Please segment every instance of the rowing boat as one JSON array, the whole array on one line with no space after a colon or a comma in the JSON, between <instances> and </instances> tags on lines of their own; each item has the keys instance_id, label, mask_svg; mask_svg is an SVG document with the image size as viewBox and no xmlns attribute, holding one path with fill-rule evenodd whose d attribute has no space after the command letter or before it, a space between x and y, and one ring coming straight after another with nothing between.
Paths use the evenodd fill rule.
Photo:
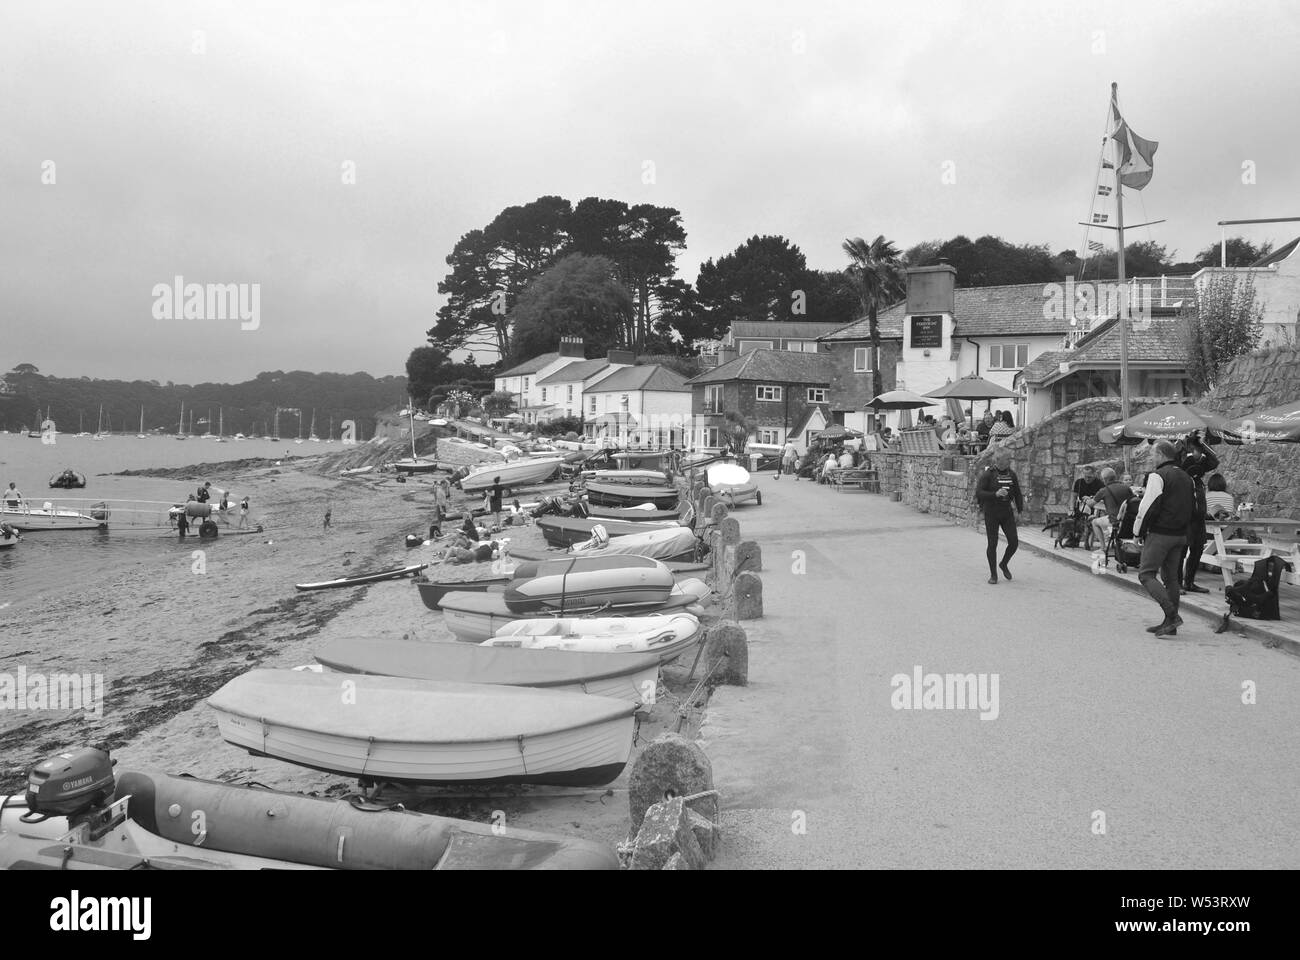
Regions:
<instances>
[{"instance_id":1,"label":"rowing boat","mask_svg":"<svg viewBox=\"0 0 1300 960\"><path fill-rule=\"evenodd\" d=\"M555 650L588 653L648 653L658 657L660 663L666 663L697 643L703 632L699 618L686 613L670 615L652 615L636 617L590 618L544 618L519 620L502 628L481 646L496 647L517 647L534 650Z\"/></svg>"},{"instance_id":2,"label":"rowing boat","mask_svg":"<svg viewBox=\"0 0 1300 960\"><path fill-rule=\"evenodd\" d=\"M608 783L621 773L631 753L636 705L624 699L502 685L452 683L369 675L348 676L344 697L338 675L305 671L256 669L231 680L206 701L217 714L222 738L250 752L333 773L362 777L364 781L409 783L522 782L585 786Z\"/></svg>"},{"instance_id":3,"label":"rowing boat","mask_svg":"<svg viewBox=\"0 0 1300 960\"><path fill-rule=\"evenodd\" d=\"M322 665L338 672L403 677L412 679L534 687L626 699L638 703L652 703L660 660L656 652L570 652L565 650L380 639L366 638L338 638L315 652L314 657Z\"/></svg>"},{"instance_id":4,"label":"rowing boat","mask_svg":"<svg viewBox=\"0 0 1300 960\"><path fill-rule=\"evenodd\" d=\"M327 581L295 584L297 590L304 591L310 591L361 585L412 576L430 565L426 563L403 566L367 574L360 574L347 577L342 577Z\"/></svg>"},{"instance_id":5,"label":"rowing boat","mask_svg":"<svg viewBox=\"0 0 1300 960\"><path fill-rule=\"evenodd\" d=\"M657 509L675 509L678 504L678 492L674 487L663 485L637 485L592 481L585 484L585 492L589 503L594 505L618 507L633 507L643 503L650 503Z\"/></svg>"},{"instance_id":6,"label":"rowing boat","mask_svg":"<svg viewBox=\"0 0 1300 960\"><path fill-rule=\"evenodd\" d=\"M610 537L616 537L647 532L651 530L680 527L676 519L636 522L606 518L586 518L546 516L538 519L535 523L541 530L546 541L553 546L565 547L584 542L591 538L593 528L598 525L602 526Z\"/></svg>"}]
</instances>

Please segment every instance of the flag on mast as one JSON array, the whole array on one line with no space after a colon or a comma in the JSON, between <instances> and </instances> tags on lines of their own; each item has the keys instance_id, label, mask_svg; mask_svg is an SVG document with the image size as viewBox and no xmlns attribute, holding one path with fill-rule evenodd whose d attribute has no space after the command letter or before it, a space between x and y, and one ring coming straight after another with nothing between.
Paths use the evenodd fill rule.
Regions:
<instances>
[{"instance_id":1,"label":"flag on mast","mask_svg":"<svg viewBox=\"0 0 1300 960\"><path fill-rule=\"evenodd\" d=\"M1117 92L1112 88L1111 115L1112 130L1109 136L1117 143L1118 178L1121 184L1135 190L1142 190L1149 182L1153 173L1153 157L1159 142L1144 139L1133 132L1119 112L1117 102Z\"/></svg>"}]
</instances>

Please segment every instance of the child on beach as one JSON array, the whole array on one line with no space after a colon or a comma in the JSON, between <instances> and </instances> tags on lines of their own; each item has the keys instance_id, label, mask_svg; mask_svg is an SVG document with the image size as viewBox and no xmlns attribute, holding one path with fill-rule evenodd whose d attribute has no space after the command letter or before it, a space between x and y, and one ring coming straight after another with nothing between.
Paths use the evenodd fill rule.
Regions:
<instances>
[{"instance_id":1,"label":"child on beach","mask_svg":"<svg viewBox=\"0 0 1300 960\"><path fill-rule=\"evenodd\" d=\"M239 518L238 527L242 529L246 526L249 504L249 498L247 495L240 501L239 512Z\"/></svg>"},{"instance_id":2,"label":"child on beach","mask_svg":"<svg viewBox=\"0 0 1300 960\"><path fill-rule=\"evenodd\" d=\"M332 507L328 504L324 515L323 526L323 530L329 530L331 525Z\"/></svg>"}]
</instances>

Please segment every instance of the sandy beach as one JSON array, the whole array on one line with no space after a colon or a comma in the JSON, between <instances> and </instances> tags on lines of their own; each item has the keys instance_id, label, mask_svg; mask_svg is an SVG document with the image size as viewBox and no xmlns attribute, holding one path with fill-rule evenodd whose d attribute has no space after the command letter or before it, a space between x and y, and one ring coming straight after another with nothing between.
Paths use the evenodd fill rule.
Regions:
<instances>
[{"instance_id":1,"label":"sandy beach","mask_svg":"<svg viewBox=\"0 0 1300 960\"><path fill-rule=\"evenodd\" d=\"M191 538L169 561L111 567L86 582L52 584L42 605L9 626L0 642L0 661L32 671L104 674L103 712L7 711L0 715L0 790L19 793L29 764L66 748L93 744L111 749L121 769L148 769L230 781L256 781L276 789L337 795L355 790L355 781L252 756L223 742L205 698L234 676L256 667L291 667L313 662L312 651L331 638L358 637L454 642L440 615L424 607L410 579L318 592L298 592L293 585L441 557L437 546L404 547L407 533L426 534L434 500L431 482L417 477L400 484L391 473L347 479L321 475L321 463L306 459L289 467L190 468L157 473L179 481L218 476L254 498L250 520L265 527L261 535L219 537L215 543ZM613 843L624 840L628 824L625 775L609 787L584 790L537 787L426 789L392 796L415 809L487 821L499 810L516 826L558 831ZM692 656L666 670L658 701L638 735L642 742L677 726L681 698L693 688L684 681ZM537 527L507 527L512 547L535 554L546 549ZM439 579L468 579L485 575L487 564L442 566ZM567 488L554 484L529 491L538 496ZM332 509L331 530L321 529L326 504ZM480 502L457 492L453 507Z\"/></svg>"}]
</instances>

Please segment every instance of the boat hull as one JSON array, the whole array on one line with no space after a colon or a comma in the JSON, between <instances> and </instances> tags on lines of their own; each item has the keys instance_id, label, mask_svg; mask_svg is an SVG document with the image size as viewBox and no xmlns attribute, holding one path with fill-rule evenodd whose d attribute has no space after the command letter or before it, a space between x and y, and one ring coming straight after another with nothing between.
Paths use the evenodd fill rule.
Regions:
<instances>
[{"instance_id":1,"label":"boat hull","mask_svg":"<svg viewBox=\"0 0 1300 960\"><path fill-rule=\"evenodd\" d=\"M660 663L667 663L698 643L705 632L698 618L689 614L681 613L673 615L651 615L635 617L569 619L565 618L541 618L520 620L501 629L480 646L486 648L517 647L522 650L574 652L590 655L604 653L646 654L658 658Z\"/></svg>"},{"instance_id":2,"label":"boat hull","mask_svg":"<svg viewBox=\"0 0 1300 960\"><path fill-rule=\"evenodd\" d=\"M548 543L554 546L566 547L587 541L592 535L592 529L597 525L603 526L609 536L614 537L643 533L656 528L670 528L680 526L676 520L631 522L609 518L575 518L546 516L538 519L536 523Z\"/></svg>"},{"instance_id":3,"label":"boat hull","mask_svg":"<svg viewBox=\"0 0 1300 960\"><path fill-rule=\"evenodd\" d=\"M599 482L594 481L585 484L585 491L588 501L595 505L618 507L632 507L644 503L651 503L657 509L675 509L678 504L678 493L675 488L661 485L636 485Z\"/></svg>"},{"instance_id":4,"label":"boat hull","mask_svg":"<svg viewBox=\"0 0 1300 960\"><path fill-rule=\"evenodd\" d=\"M562 613L567 610L596 608L608 604L621 606L658 604L668 601L676 582L672 572L662 564L650 558L613 556L583 558L569 557L533 564L522 564L515 571L515 578L504 591L504 603L513 613L528 614L545 609Z\"/></svg>"},{"instance_id":5,"label":"boat hull","mask_svg":"<svg viewBox=\"0 0 1300 960\"><path fill-rule=\"evenodd\" d=\"M556 473L563 462L563 458L557 456L546 458L531 458L491 464L472 471L460 481L461 489L468 493L490 490L499 477L499 483L503 490L516 487L543 483Z\"/></svg>"},{"instance_id":6,"label":"boat hull","mask_svg":"<svg viewBox=\"0 0 1300 960\"><path fill-rule=\"evenodd\" d=\"M635 507L613 507L595 504L587 504L587 512L590 518L616 519L630 522L643 523L679 519L679 511L675 509L661 509L653 508L648 510Z\"/></svg>"},{"instance_id":7,"label":"boat hull","mask_svg":"<svg viewBox=\"0 0 1300 960\"><path fill-rule=\"evenodd\" d=\"M495 588L504 589L512 578L503 576L462 582L452 582L417 580L416 583L421 599L429 610L440 611L442 598L451 592L482 592Z\"/></svg>"},{"instance_id":8,"label":"boat hull","mask_svg":"<svg viewBox=\"0 0 1300 960\"><path fill-rule=\"evenodd\" d=\"M627 701L519 687L448 683L363 675L348 678L356 697L348 704L339 694L338 676L308 672L255 670L231 681L209 699L224 739L253 753L332 773L356 776L368 781L406 783L536 783L566 785L602 785L619 776L631 753L635 706Z\"/></svg>"},{"instance_id":9,"label":"boat hull","mask_svg":"<svg viewBox=\"0 0 1300 960\"><path fill-rule=\"evenodd\" d=\"M608 543L600 547L586 543L578 544L571 548L572 554L584 556L640 555L664 561L694 559L697 541L690 528L677 526L612 538Z\"/></svg>"},{"instance_id":10,"label":"boat hull","mask_svg":"<svg viewBox=\"0 0 1300 960\"><path fill-rule=\"evenodd\" d=\"M329 669L345 673L370 674L436 681L494 684L533 687L624 699L634 703L653 703L660 658L654 652L571 652L563 650L398 640L346 639L335 640L314 653L316 661Z\"/></svg>"},{"instance_id":11,"label":"boat hull","mask_svg":"<svg viewBox=\"0 0 1300 960\"><path fill-rule=\"evenodd\" d=\"M92 530L108 527L108 511L93 511L89 515L75 510L53 509L13 510L0 508L0 521L6 522L21 532L45 530ZM102 513L102 518L95 514Z\"/></svg>"},{"instance_id":12,"label":"boat hull","mask_svg":"<svg viewBox=\"0 0 1300 960\"><path fill-rule=\"evenodd\" d=\"M393 468L399 472L415 474L416 473L429 473L437 470L438 466L435 461L421 460L406 460L393 463Z\"/></svg>"}]
</instances>

